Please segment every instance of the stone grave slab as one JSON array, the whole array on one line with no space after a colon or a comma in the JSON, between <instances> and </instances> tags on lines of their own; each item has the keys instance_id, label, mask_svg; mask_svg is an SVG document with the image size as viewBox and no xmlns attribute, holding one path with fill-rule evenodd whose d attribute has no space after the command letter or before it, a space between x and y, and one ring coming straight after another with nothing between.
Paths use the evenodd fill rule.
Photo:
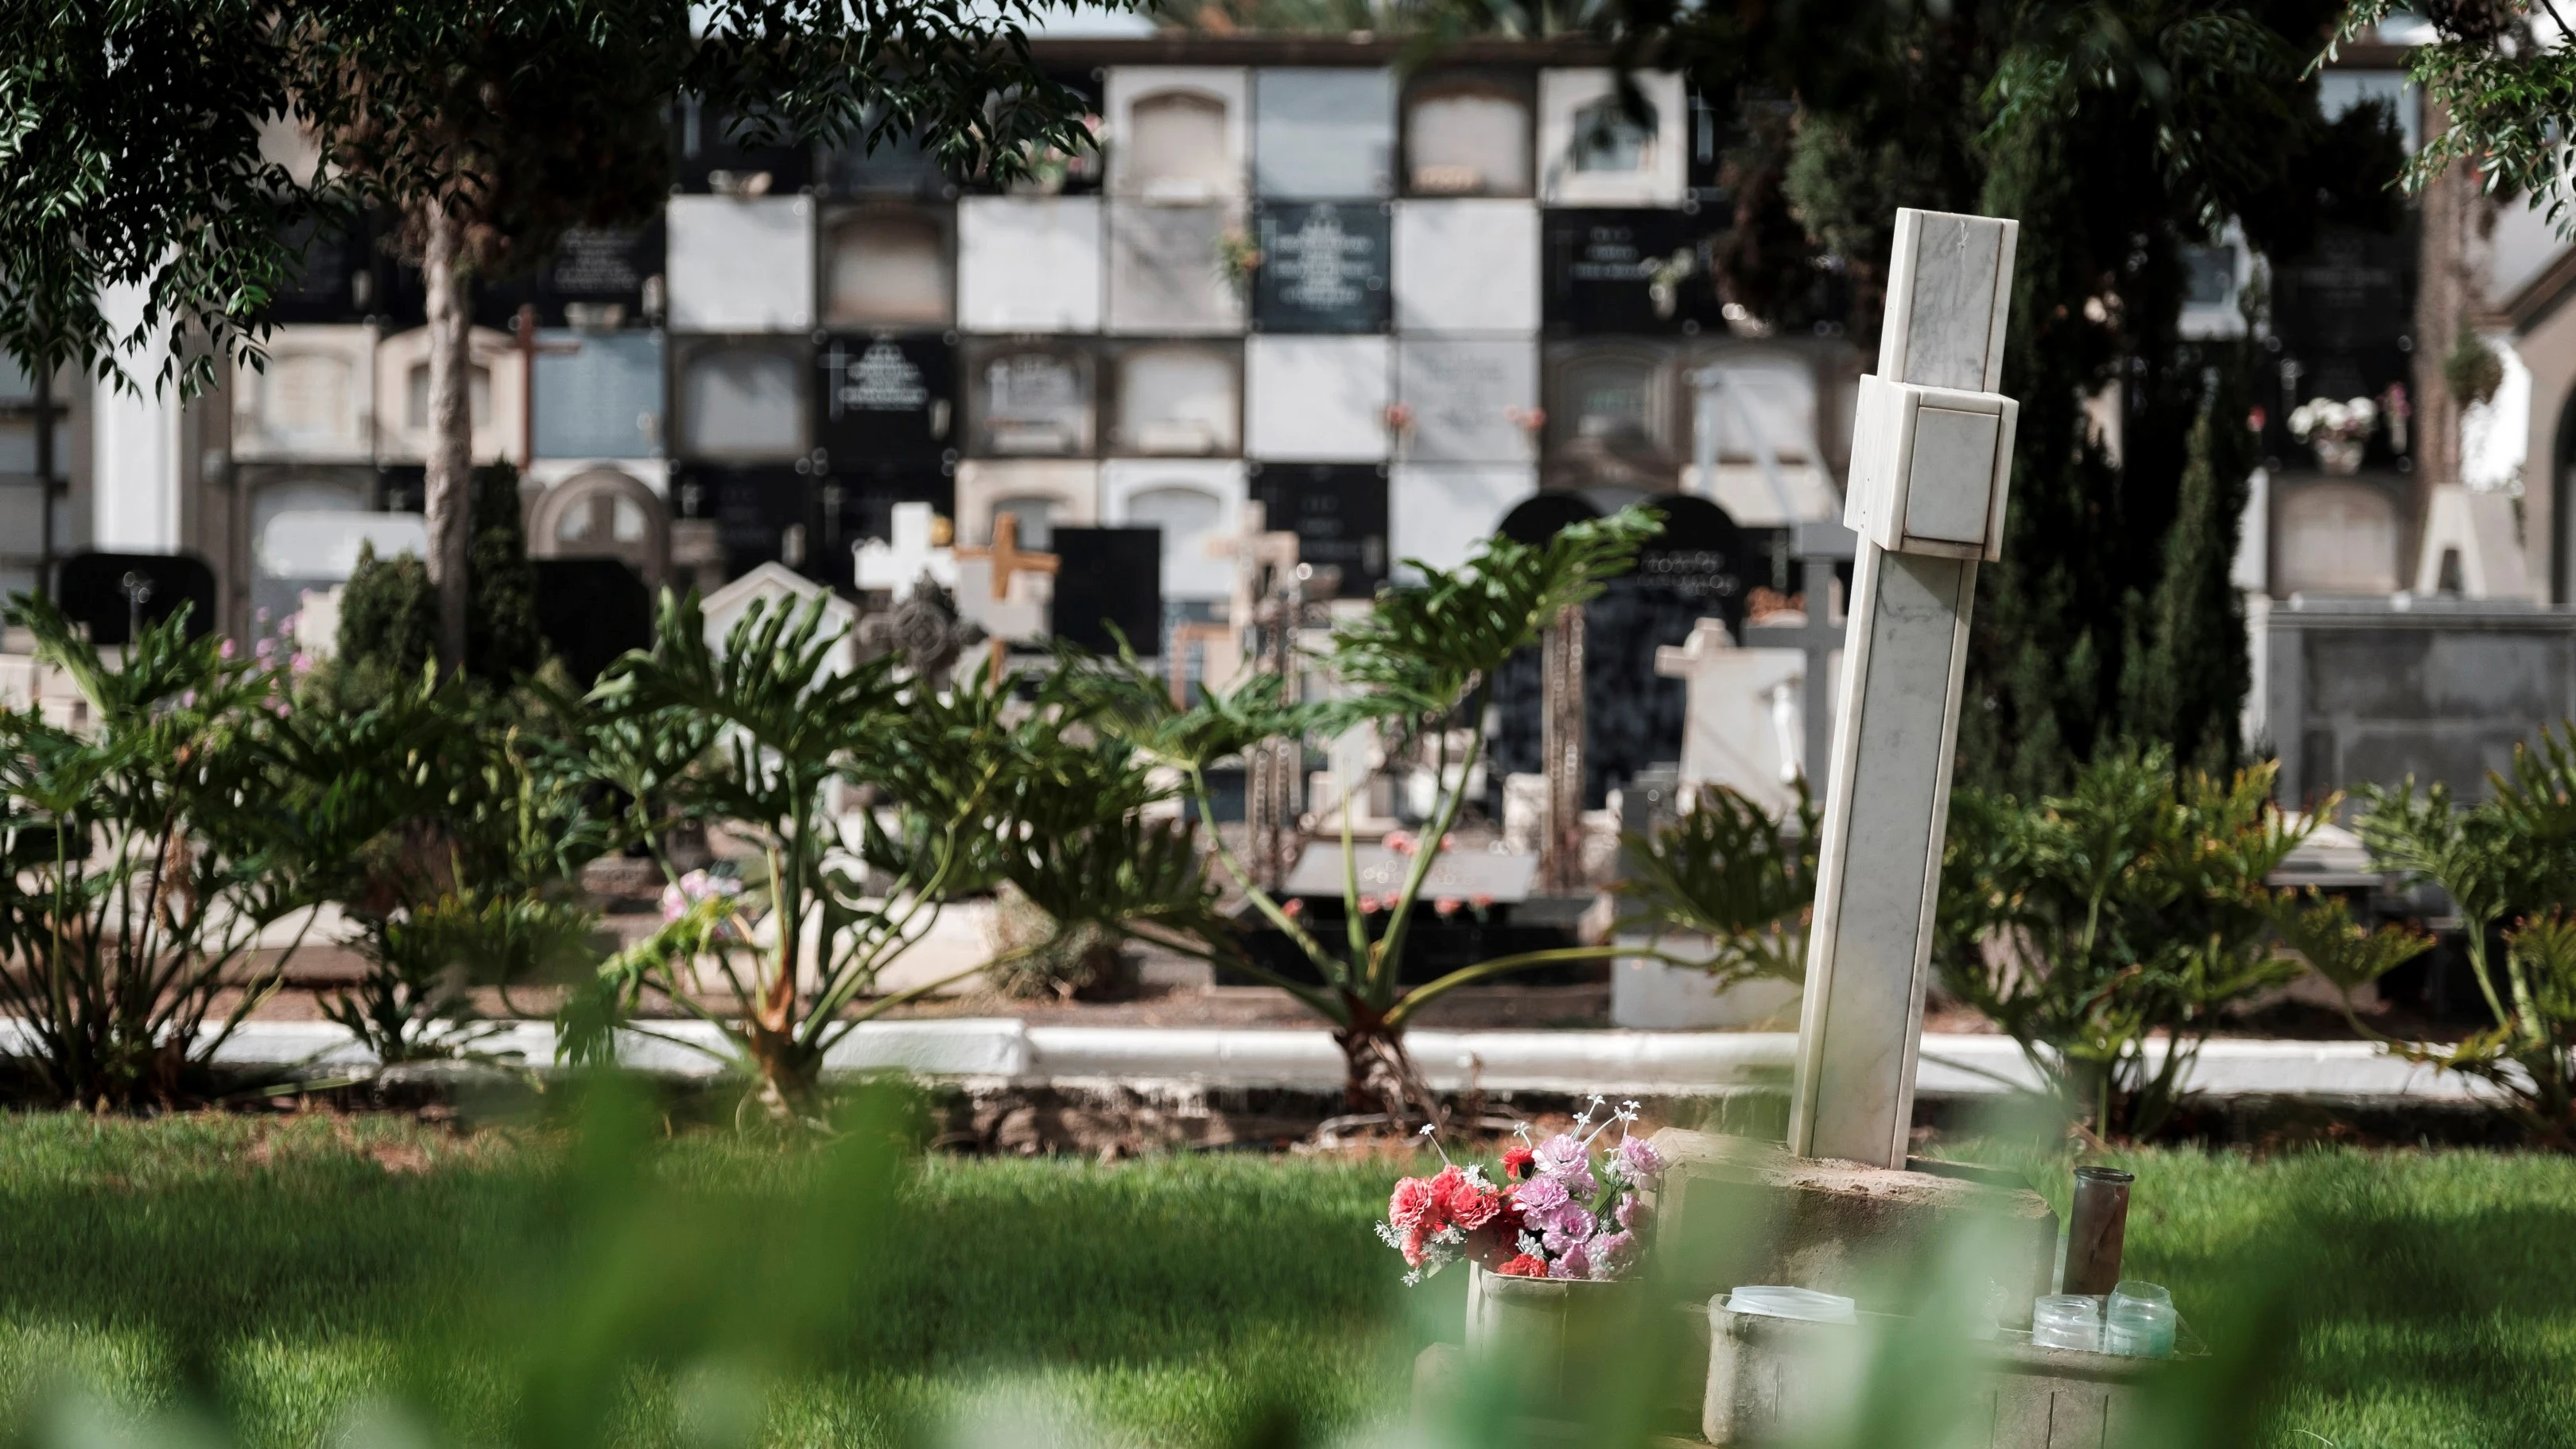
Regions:
<instances>
[{"instance_id":1,"label":"stone grave slab","mask_svg":"<svg viewBox=\"0 0 2576 1449\"><path fill-rule=\"evenodd\" d=\"M723 461L789 460L802 457L809 451L808 347L802 342L783 339L687 339L679 342L673 389L677 406L675 449L684 456Z\"/></svg>"},{"instance_id":2,"label":"stone grave slab","mask_svg":"<svg viewBox=\"0 0 2576 1449\"><path fill-rule=\"evenodd\" d=\"M814 445L818 461L842 470L881 465L935 464L954 451L953 426L955 385L953 349L939 336L876 336L868 337L833 336L815 348Z\"/></svg>"},{"instance_id":3,"label":"stone grave slab","mask_svg":"<svg viewBox=\"0 0 2576 1449\"><path fill-rule=\"evenodd\" d=\"M1160 528L1162 549L1161 586L1165 600L1221 600L1230 596L1236 580L1234 560L1214 554L1209 545L1236 534L1247 491L1246 469L1240 461L1169 459L1113 459L1103 466L1103 518L1112 526Z\"/></svg>"},{"instance_id":4,"label":"stone grave slab","mask_svg":"<svg viewBox=\"0 0 2576 1449\"><path fill-rule=\"evenodd\" d=\"M1515 904L1530 899L1537 882L1536 856L1453 850L1442 852L1425 878L1422 899L1486 900L1498 904ZM1338 841L1318 841L1308 846L1282 887L1284 895L1341 899L1346 881L1343 852ZM1398 889L1413 866L1414 856L1375 845L1354 845L1350 858L1361 895L1382 895Z\"/></svg>"},{"instance_id":5,"label":"stone grave slab","mask_svg":"<svg viewBox=\"0 0 2576 1449\"><path fill-rule=\"evenodd\" d=\"M745 198L685 195L672 197L667 207L669 325L678 332L806 332L816 324L814 202L804 195Z\"/></svg>"},{"instance_id":6,"label":"stone grave slab","mask_svg":"<svg viewBox=\"0 0 2576 1449\"><path fill-rule=\"evenodd\" d=\"M1549 333L1565 335L1695 334L1704 328L1724 331L1719 301L1708 271L1706 250L1728 217L1654 208L1572 208L1547 210L1543 219L1544 324Z\"/></svg>"},{"instance_id":7,"label":"stone grave slab","mask_svg":"<svg viewBox=\"0 0 2576 1449\"><path fill-rule=\"evenodd\" d=\"M431 446L429 332L424 326L386 336L379 345L375 371L376 458L403 461L424 461ZM476 326L468 330L468 410L471 428L471 457L478 462L517 459L520 448L526 358L504 333Z\"/></svg>"},{"instance_id":8,"label":"stone grave slab","mask_svg":"<svg viewBox=\"0 0 2576 1449\"><path fill-rule=\"evenodd\" d=\"M958 465L955 487L955 519L958 537L973 546L991 542L995 517L1006 513L1017 519L1018 538L1023 547L1042 550L1052 547L1052 533L1058 527L1091 525L1099 519L1101 466L1092 462L1047 460L967 460Z\"/></svg>"},{"instance_id":9,"label":"stone grave slab","mask_svg":"<svg viewBox=\"0 0 2576 1449\"><path fill-rule=\"evenodd\" d=\"M1263 203L1254 211L1254 241L1263 259L1253 278L1253 330L1272 333L1367 333L1385 330L1391 311L1389 268L1391 214L1384 203Z\"/></svg>"},{"instance_id":10,"label":"stone grave slab","mask_svg":"<svg viewBox=\"0 0 2576 1449\"><path fill-rule=\"evenodd\" d=\"M1022 197L972 196L958 202L958 322L965 330L990 333L1099 331L1103 321L1105 289L1103 208L1099 197Z\"/></svg>"},{"instance_id":11,"label":"stone grave slab","mask_svg":"<svg viewBox=\"0 0 2576 1449\"><path fill-rule=\"evenodd\" d=\"M1339 570L1338 598L1369 599L1388 579L1389 479L1383 464L1257 463L1250 481L1251 497L1263 505L1268 527L1296 533L1299 562Z\"/></svg>"},{"instance_id":12,"label":"stone grave slab","mask_svg":"<svg viewBox=\"0 0 2576 1449\"><path fill-rule=\"evenodd\" d=\"M1540 325L1539 268L1539 211L1531 203L1506 200L1407 200L1396 204L1393 221L1393 282L1395 323L1399 331L1461 335L1532 334Z\"/></svg>"},{"instance_id":13,"label":"stone grave slab","mask_svg":"<svg viewBox=\"0 0 2576 1449\"><path fill-rule=\"evenodd\" d=\"M1680 75L1669 72L1634 72L1630 78L1651 115L1630 117L1619 94L1620 78L1611 68L1546 69L1540 73L1538 146L1540 195L1547 204L1566 206L1679 206L1686 190L1687 145L1684 133L1688 110Z\"/></svg>"},{"instance_id":14,"label":"stone grave slab","mask_svg":"<svg viewBox=\"0 0 2576 1449\"><path fill-rule=\"evenodd\" d=\"M1093 453L1097 434L1097 370L1094 352L1080 343L1045 339L973 339L964 344L966 418L965 451L975 457L1083 457Z\"/></svg>"},{"instance_id":15,"label":"stone grave slab","mask_svg":"<svg viewBox=\"0 0 2576 1449\"><path fill-rule=\"evenodd\" d=\"M596 332L546 328L539 333L534 379L535 449L538 458L653 458L664 452L664 338L656 331Z\"/></svg>"},{"instance_id":16,"label":"stone grave slab","mask_svg":"<svg viewBox=\"0 0 2576 1449\"><path fill-rule=\"evenodd\" d=\"M528 513L528 551L532 558L606 558L627 566L645 585L658 585L667 574L669 550L669 509L655 483L616 466L579 467L550 481L533 477L528 481L541 489Z\"/></svg>"},{"instance_id":17,"label":"stone grave slab","mask_svg":"<svg viewBox=\"0 0 2576 1449\"><path fill-rule=\"evenodd\" d=\"M1405 461L1428 464L1527 464L1536 462L1539 397L1539 361L1536 343L1526 339L1432 339L1404 336L1397 340L1397 400L1404 412L1397 453Z\"/></svg>"},{"instance_id":18,"label":"stone grave slab","mask_svg":"<svg viewBox=\"0 0 2576 1449\"><path fill-rule=\"evenodd\" d=\"M329 326L307 324L278 326L268 339L265 369L239 368L232 389L234 457L238 460L364 461L372 457L374 444L375 370L379 340L374 328L363 325Z\"/></svg>"},{"instance_id":19,"label":"stone grave slab","mask_svg":"<svg viewBox=\"0 0 2576 1449\"><path fill-rule=\"evenodd\" d=\"M1112 199L1108 207L1107 326L1112 333L1193 335L1239 333L1245 327L1243 290L1222 269L1220 239L1243 228L1242 213L1228 205L1180 206Z\"/></svg>"},{"instance_id":20,"label":"stone grave slab","mask_svg":"<svg viewBox=\"0 0 2576 1449\"><path fill-rule=\"evenodd\" d=\"M1402 575L1402 561L1417 558L1437 568L1453 569L1467 562L1478 544L1491 536L1514 506L1538 491L1537 469L1526 465L1435 465L1399 462L1392 468L1390 484L1390 552Z\"/></svg>"},{"instance_id":21,"label":"stone grave slab","mask_svg":"<svg viewBox=\"0 0 2576 1449\"><path fill-rule=\"evenodd\" d=\"M1533 193L1534 89L1527 71L1443 69L1418 71L1407 83L1403 101L1404 194L1419 197L1530 197Z\"/></svg>"},{"instance_id":22,"label":"stone grave slab","mask_svg":"<svg viewBox=\"0 0 2576 1449\"><path fill-rule=\"evenodd\" d=\"M1387 197L1393 192L1395 136L1395 77L1390 69L1263 69L1253 73L1255 194L1268 198L1343 200Z\"/></svg>"},{"instance_id":23,"label":"stone grave slab","mask_svg":"<svg viewBox=\"0 0 2576 1449\"><path fill-rule=\"evenodd\" d=\"M645 226L629 228L567 228L527 289L527 300L535 307L541 326L611 329L661 320L666 298L667 235L659 219Z\"/></svg>"},{"instance_id":24,"label":"stone grave slab","mask_svg":"<svg viewBox=\"0 0 2576 1449\"><path fill-rule=\"evenodd\" d=\"M1240 452L1244 357L1241 342L1171 341L1123 345L1111 353L1112 401L1109 451L1118 455L1220 456Z\"/></svg>"},{"instance_id":25,"label":"stone grave slab","mask_svg":"<svg viewBox=\"0 0 2576 1449\"><path fill-rule=\"evenodd\" d=\"M1383 337L1302 337L1258 335L1245 342L1247 453L1266 460L1311 461L1377 461L1390 452L1388 409L1392 399L1392 341Z\"/></svg>"},{"instance_id":26,"label":"stone grave slab","mask_svg":"<svg viewBox=\"0 0 2576 1449\"><path fill-rule=\"evenodd\" d=\"M1194 203L1242 197L1246 178L1249 72L1239 67L1117 66L1108 68L1105 84L1109 192L1114 196L1166 203Z\"/></svg>"},{"instance_id":27,"label":"stone grave slab","mask_svg":"<svg viewBox=\"0 0 2576 1449\"><path fill-rule=\"evenodd\" d=\"M1649 341L1597 341L1550 344L1545 348L1543 386L1547 412L1547 447L1551 458L1570 455L1624 462L1637 467L1672 470L1668 476L1677 479L1683 451L1678 348Z\"/></svg>"},{"instance_id":28,"label":"stone grave slab","mask_svg":"<svg viewBox=\"0 0 2576 1449\"><path fill-rule=\"evenodd\" d=\"M941 205L880 202L827 210L822 221L823 322L833 328L945 329L955 322L954 211Z\"/></svg>"}]
</instances>

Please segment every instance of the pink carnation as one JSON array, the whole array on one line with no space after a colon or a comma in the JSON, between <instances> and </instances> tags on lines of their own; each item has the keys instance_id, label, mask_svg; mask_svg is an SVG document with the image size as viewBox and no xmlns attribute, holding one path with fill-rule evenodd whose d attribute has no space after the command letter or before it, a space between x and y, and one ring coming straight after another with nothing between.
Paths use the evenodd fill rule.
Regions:
<instances>
[{"instance_id":1,"label":"pink carnation","mask_svg":"<svg viewBox=\"0 0 2576 1449\"><path fill-rule=\"evenodd\" d=\"M1667 1164L1658 1151L1643 1137L1629 1136L1622 1141L1618 1150L1618 1158L1626 1174L1632 1181L1647 1182L1659 1177L1666 1169Z\"/></svg>"},{"instance_id":2,"label":"pink carnation","mask_svg":"<svg viewBox=\"0 0 2576 1449\"><path fill-rule=\"evenodd\" d=\"M1410 1231L1416 1228L1438 1205L1431 1181L1423 1178L1406 1178L1399 1181L1390 1197L1387 1219L1393 1226Z\"/></svg>"}]
</instances>

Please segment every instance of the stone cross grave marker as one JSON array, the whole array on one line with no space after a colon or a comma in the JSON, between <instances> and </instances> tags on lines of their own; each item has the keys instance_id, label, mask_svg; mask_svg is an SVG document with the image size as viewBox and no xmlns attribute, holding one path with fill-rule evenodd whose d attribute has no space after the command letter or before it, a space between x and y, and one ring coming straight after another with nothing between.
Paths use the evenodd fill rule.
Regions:
<instances>
[{"instance_id":1,"label":"stone cross grave marker","mask_svg":"<svg viewBox=\"0 0 2576 1449\"><path fill-rule=\"evenodd\" d=\"M1794 781L1803 771L1794 721L1801 679L1812 666L1791 649L1738 647L1721 619L1703 618L1684 645L1657 648L1656 673L1687 681L1689 696L1679 781L1685 788L1717 783L1728 786L1776 816L1795 808ZM1782 728L1785 704L1790 727Z\"/></svg>"},{"instance_id":2,"label":"stone cross grave marker","mask_svg":"<svg viewBox=\"0 0 2576 1449\"><path fill-rule=\"evenodd\" d=\"M1835 563L1855 557L1857 541L1851 530L1831 521L1808 521L1797 525L1796 542L1802 568L1804 609L1796 623L1747 624L1744 643L1750 649L1798 649L1806 658L1802 697L1803 729L1798 760L1812 787L1815 773L1830 759L1834 683L1832 662L1846 642L1847 620L1835 616L1833 601L1837 585Z\"/></svg>"},{"instance_id":3,"label":"stone cross grave marker","mask_svg":"<svg viewBox=\"0 0 2576 1449\"><path fill-rule=\"evenodd\" d=\"M953 594L960 582L955 549L935 542L937 518L933 504L903 501L892 506L890 520L891 541L864 540L854 546L854 571L856 586L863 590L889 590L898 602L908 598L925 575Z\"/></svg>"},{"instance_id":4,"label":"stone cross grave marker","mask_svg":"<svg viewBox=\"0 0 2576 1449\"><path fill-rule=\"evenodd\" d=\"M1998 394L2018 222L1905 208L1899 210L1878 370L1862 379L1845 520L1861 535L1849 611L1841 711L1834 725L1788 1143L1797 1155L1904 1166L1977 561L1998 558L2018 404Z\"/></svg>"},{"instance_id":5,"label":"stone cross grave marker","mask_svg":"<svg viewBox=\"0 0 2576 1449\"><path fill-rule=\"evenodd\" d=\"M1298 693L1297 631L1303 621L1305 598L1299 563L1299 537L1292 531L1270 529L1264 507L1258 500L1243 503L1238 534L1206 541L1210 556L1234 558L1237 576L1229 608L1229 626L1237 645L1227 677L1219 677L1220 649L1214 642L1207 647L1205 680L1211 684L1240 685L1249 674L1268 672L1284 676L1283 699L1293 701ZM1295 856L1294 825L1300 812L1303 741L1274 739L1252 749L1246 762L1248 847L1254 872L1267 889L1277 887ZM1253 640L1248 660L1241 655L1241 639Z\"/></svg>"}]
</instances>

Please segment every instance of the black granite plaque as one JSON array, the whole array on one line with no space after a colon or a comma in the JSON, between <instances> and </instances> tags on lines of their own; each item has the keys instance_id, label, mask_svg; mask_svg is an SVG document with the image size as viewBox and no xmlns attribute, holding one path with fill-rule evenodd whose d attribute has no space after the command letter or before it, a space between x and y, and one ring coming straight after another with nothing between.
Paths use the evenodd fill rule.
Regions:
<instances>
[{"instance_id":1,"label":"black granite plaque","mask_svg":"<svg viewBox=\"0 0 2576 1449\"><path fill-rule=\"evenodd\" d=\"M935 464L954 454L954 354L946 340L935 336L833 336L816 348L816 442L821 461L836 471L846 472L875 465Z\"/></svg>"},{"instance_id":2,"label":"black granite plaque","mask_svg":"<svg viewBox=\"0 0 2576 1449\"><path fill-rule=\"evenodd\" d=\"M1708 249L1718 225L1706 215L1667 209L1568 208L1547 210L1542 222L1543 325L1548 332L1568 335L1692 333L1722 323L1720 306L1708 269Z\"/></svg>"},{"instance_id":3,"label":"black granite plaque","mask_svg":"<svg viewBox=\"0 0 2576 1449\"><path fill-rule=\"evenodd\" d=\"M1251 497L1264 505L1267 528L1297 533L1300 562L1339 570L1338 597L1368 598L1387 580L1389 564L1387 542L1389 519L1388 478L1379 464L1260 464L1250 480Z\"/></svg>"},{"instance_id":4,"label":"black granite plaque","mask_svg":"<svg viewBox=\"0 0 2576 1449\"><path fill-rule=\"evenodd\" d=\"M189 609L186 631L189 638L201 638L213 631L218 621L216 577L209 564L194 554L144 554L84 552L71 555L60 564L56 595L65 617L88 628L92 643L104 646L129 644L136 620L148 628L169 618L184 605Z\"/></svg>"},{"instance_id":5,"label":"black granite plaque","mask_svg":"<svg viewBox=\"0 0 2576 1449\"><path fill-rule=\"evenodd\" d=\"M1061 526L1053 530L1052 550L1060 561L1052 593L1052 632L1058 639L1098 653L1115 653L1120 647L1119 635L1141 655L1159 654L1164 610L1160 590L1162 536L1159 528L1109 528Z\"/></svg>"},{"instance_id":6,"label":"black granite plaque","mask_svg":"<svg viewBox=\"0 0 2576 1449\"><path fill-rule=\"evenodd\" d=\"M865 540L891 541L892 509L901 502L929 503L941 517L955 517L955 487L953 477L936 465L831 472L821 476L816 486L816 550L805 571L845 593L856 594L853 546Z\"/></svg>"},{"instance_id":7,"label":"black granite plaque","mask_svg":"<svg viewBox=\"0 0 2576 1449\"><path fill-rule=\"evenodd\" d=\"M626 651L651 647L654 624L653 595L633 567L620 560L606 557L533 558L535 615L539 633L575 681L587 685Z\"/></svg>"},{"instance_id":8,"label":"black granite plaque","mask_svg":"<svg viewBox=\"0 0 2576 1449\"><path fill-rule=\"evenodd\" d=\"M1255 241L1263 259L1255 274L1252 323L1257 330L1281 333L1366 333L1384 330L1390 315L1389 259L1390 217L1382 203L1275 203L1262 206L1255 217Z\"/></svg>"},{"instance_id":9,"label":"black granite plaque","mask_svg":"<svg viewBox=\"0 0 2576 1449\"><path fill-rule=\"evenodd\" d=\"M2393 387L2402 389L2412 411L2416 265L2411 239L2351 229L2328 231L2308 254L2275 270L2273 304L2275 336L2256 384L2256 398L2265 411L2264 452L2295 470L2315 466L2311 449L2288 434L2287 416L2299 403L2314 398L2368 397L2387 412ZM2384 415L2365 452L2371 466L2390 466L2412 453L2413 429L2409 418L2402 450Z\"/></svg>"},{"instance_id":10,"label":"black granite plaque","mask_svg":"<svg viewBox=\"0 0 2576 1449\"><path fill-rule=\"evenodd\" d=\"M815 563L811 541L816 505L814 479L790 465L727 466L698 464L677 469L673 481L673 504L679 517L715 521L727 579L737 578L763 562L782 562L806 572Z\"/></svg>"},{"instance_id":11,"label":"black granite plaque","mask_svg":"<svg viewBox=\"0 0 2576 1449\"><path fill-rule=\"evenodd\" d=\"M276 291L263 315L270 321L283 324L356 324L381 311L385 304L387 259L377 246L374 219L361 215L341 229L309 221L287 231L282 239L296 252L299 264L294 276Z\"/></svg>"}]
</instances>

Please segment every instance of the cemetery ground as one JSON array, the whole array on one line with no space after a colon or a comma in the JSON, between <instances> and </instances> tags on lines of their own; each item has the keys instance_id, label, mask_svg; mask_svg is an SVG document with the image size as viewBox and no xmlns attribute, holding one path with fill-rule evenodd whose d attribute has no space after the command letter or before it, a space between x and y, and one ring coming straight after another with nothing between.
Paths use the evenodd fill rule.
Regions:
<instances>
[{"instance_id":1,"label":"cemetery ground","mask_svg":"<svg viewBox=\"0 0 2576 1449\"><path fill-rule=\"evenodd\" d=\"M795 1358L758 1428L737 1442L704 1431L724 1402L684 1351L627 1378L606 1418L612 1443L1030 1443L1026 1413L1090 1424L1091 1442L1182 1446L1366 1441L1402 1420L1412 1354L1457 1328L1463 1269L1407 1291L1369 1228L1407 1160L1231 1154L1155 1157L1129 1162L979 1160L936 1154L909 1164L886 1210L845 1227L861 1245L850 1316ZM504 1442L513 1416L512 1358L561 1323L548 1309L581 1268L585 1203L560 1175L569 1137L536 1120L474 1124L314 1111L124 1119L29 1113L0 1118L0 1394L23 1404L72 1384L141 1413L202 1396L253 1446L326 1443L372 1404L405 1401L465 1442ZM2133 1269L2167 1284L2213 1350L2275 1360L2282 1377L2260 1444L2362 1446L2479 1446L2576 1442L2575 1159L2541 1154L2325 1148L2263 1155L2169 1147L2117 1154L2139 1176L2128 1244ZM817 1150L685 1129L659 1145L636 1203L672 1243L781 1213L825 1161ZM2066 1157L2024 1142L1986 1139L1951 1150L2021 1167L2065 1209ZM668 1310L647 1292L630 1309Z\"/></svg>"}]
</instances>

